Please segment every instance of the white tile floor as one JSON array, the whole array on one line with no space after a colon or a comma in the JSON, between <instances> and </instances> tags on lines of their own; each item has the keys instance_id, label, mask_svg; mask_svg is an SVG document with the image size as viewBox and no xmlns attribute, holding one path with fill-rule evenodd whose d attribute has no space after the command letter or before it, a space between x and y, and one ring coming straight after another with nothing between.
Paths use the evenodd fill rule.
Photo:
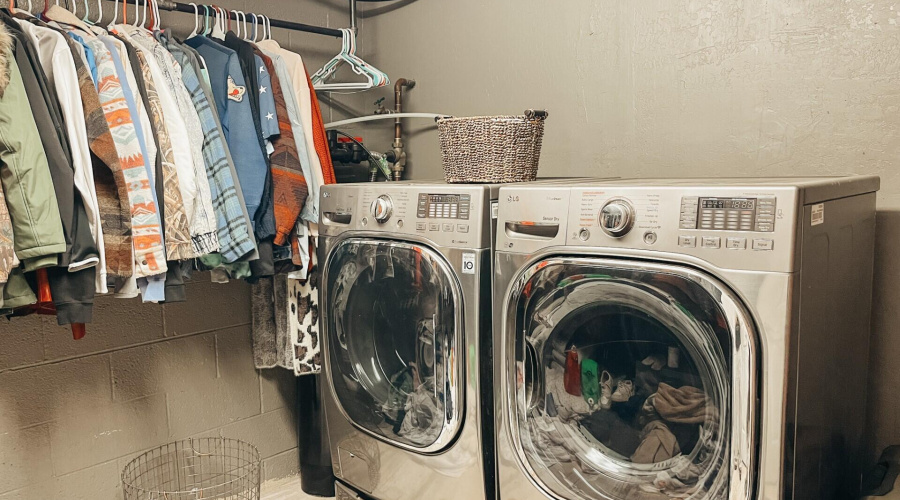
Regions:
<instances>
[{"instance_id":1,"label":"white tile floor","mask_svg":"<svg viewBox=\"0 0 900 500\"><path fill-rule=\"evenodd\" d=\"M262 500L329 500L324 497L316 497L305 494L302 490L299 476L295 476L290 478L264 483L262 487Z\"/></svg>"}]
</instances>

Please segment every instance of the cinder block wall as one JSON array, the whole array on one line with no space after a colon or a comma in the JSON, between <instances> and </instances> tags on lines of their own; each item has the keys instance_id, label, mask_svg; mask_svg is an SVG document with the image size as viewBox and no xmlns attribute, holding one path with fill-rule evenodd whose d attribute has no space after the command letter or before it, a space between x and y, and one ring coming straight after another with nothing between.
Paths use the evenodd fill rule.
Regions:
<instances>
[{"instance_id":1,"label":"cinder block wall","mask_svg":"<svg viewBox=\"0 0 900 500\"><path fill-rule=\"evenodd\" d=\"M94 320L85 339L73 342L70 331L56 326L55 318L23 317L10 322L0 319L0 500L121 500L120 472L128 460L145 450L177 439L223 435L253 442L263 455L263 479L274 479L298 472L297 434L295 428L293 375L284 370L254 370L251 351L249 286L239 281L226 285L210 284L208 274L199 274L188 286L186 303L161 306L111 298L98 298ZM289 0L221 0L216 3L222 7L320 26L343 27L349 25L347 1ZM275 28L272 35L282 46L300 53L312 73L340 50L340 39ZM368 95L360 94L322 100L324 121L339 120L374 110ZM162 11L163 26L184 39L193 29L193 15ZM103 0L105 26L112 19L113 2ZM93 19L98 0L89 0ZM384 137L390 137L391 124L386 124ZM360 19L360 29L365 31L366 20ZM367 49L360 45L359 51L366 57ZM129 8L129 23L133 12L133 2ZM389 148L389 138L379 145ZM7 7L7 0L0 0L0 7ZM85 11L79 0L79 16ZM20 9L28 2L18 0Z\"/></svg>"},{"instance_id":2,"label":"cinder block wall","mask_svg":"<svg viewBox=\"0 0 900 500\"><path fill-rule=\"evenodd\" d=\"M120 473L125 464L140 452L174 440L192 437L225 436L247 440L258 447L263 458L263 479L272 479L296 473L298 466L294 378L287 370L256 371L253 366L250 336L249 286L239 281L224 285L210 283L207 274L200 274L187 285L188 303L163 305L141 304L139 300L99 299L95 308L95 321L84 340L73 341L69 329L57 326L54 318L31 316L0 323L0 500L100 500L121 498Z\"/></svg>"}]
</instances>

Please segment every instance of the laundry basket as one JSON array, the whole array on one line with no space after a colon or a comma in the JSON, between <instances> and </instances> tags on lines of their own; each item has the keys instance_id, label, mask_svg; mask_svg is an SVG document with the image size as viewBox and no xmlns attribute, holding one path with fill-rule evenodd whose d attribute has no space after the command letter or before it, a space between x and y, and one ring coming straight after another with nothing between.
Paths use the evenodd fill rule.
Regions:
<instances>
[{"instance_id":1,"label":"laundry basket","mask_svg":"<svg viewBox=\"0 0 900 500\"><path fill-rule=\"evenodd\" d=\"M144 453L127 464L122 473L122 480L125 500L260 500L260 458L258 450L252 445L239 440L224 438L200 438L180 441L168 444Z\"/></svg>"},{"instance_id":2,"label":"laundry basket","mask_svg":"<svg viewBox=\"0 0 900 500\"><path fill-rule=\"evenodd\" d=\"M512 116L450 117L437 120L442 160L446 181L450 183L504 183L530 181L536 180L547 111L527 110L523 116Z\"/></svg>"}]
</instances>

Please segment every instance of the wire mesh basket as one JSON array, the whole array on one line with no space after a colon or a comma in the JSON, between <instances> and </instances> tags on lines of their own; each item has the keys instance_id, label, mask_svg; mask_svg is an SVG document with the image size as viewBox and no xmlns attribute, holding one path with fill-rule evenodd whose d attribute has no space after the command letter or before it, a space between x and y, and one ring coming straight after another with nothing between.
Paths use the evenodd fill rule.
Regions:
<instances>
[{"instance_id":1,"label":"wire mesh basket","mask_svg":"<svg viewBox=\"0 0 900 500\"><path fill-rule=\"evenodd\" d=\"M261 464L259 452L253 445L239 440L224 438L200 438L183 440L168 444L144 453L127 464L122 473L122 480L125 500L260 500L260 472Z\"/></svg>"},{"instance_id":2,"label":"wire mesh basket","mask_svg":"<svg viewBox=\"0 0 900 500\"><path fill-rule=\"evenodd\" d=\"M512 116L450 117L437 120L443 169L447 183L502 183L531 181L536 180L547 111L527 110L523 116Z\"/></svg>"}]
</instances>

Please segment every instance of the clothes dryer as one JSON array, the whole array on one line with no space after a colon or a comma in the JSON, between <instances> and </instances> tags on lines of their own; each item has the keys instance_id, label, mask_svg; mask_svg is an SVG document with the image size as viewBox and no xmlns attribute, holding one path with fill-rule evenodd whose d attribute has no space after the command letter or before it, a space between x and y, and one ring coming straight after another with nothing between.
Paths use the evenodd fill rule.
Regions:
<instances>
[{"instance_id":1,"label":"clothes dryer","mask_svg":"<svg viewBox=\"0 0 900 500\"><path fill-rule=\"evenodd\" d=\"M476 499L495 498L490 355L484 351L491 343L491 248L493 243L491 205L496 199L499 186L409 182L333 185L324 187L321 194L320 259L322 263L321 304L325 383L324 399L335 474L344 496L352 491L377 500Z\"/></svg>"},{"instance_id":2,"label":"clothes dryer","mask_svg":"<svg viewBox=\"0 0 900 500\"><path fill-rule=\"evenodd\" d=\"M497 469L500 498L512 500L665 500L673 498L703 500L846 499L858 493L866 398L877 176L782 179L622 180L566 186L510 186L501 188L494 273Z\"/></svg>"}]
</instances>

